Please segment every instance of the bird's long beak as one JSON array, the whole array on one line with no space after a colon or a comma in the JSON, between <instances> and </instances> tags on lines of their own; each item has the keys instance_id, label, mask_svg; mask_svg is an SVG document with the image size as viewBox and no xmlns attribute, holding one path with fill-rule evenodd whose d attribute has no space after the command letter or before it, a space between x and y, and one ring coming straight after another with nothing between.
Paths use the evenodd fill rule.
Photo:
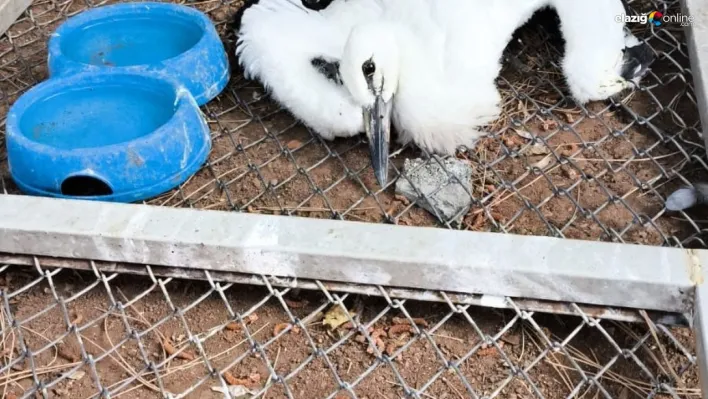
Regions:
<instances>
[{"instance_id":1,"label":"bird's long beak","mask_svg":"<svg viewBox=\"0 0 708 399\"><path fill-rule=\"evenodd\" d=\"M387 182L389 147L392 101L385 102L381 96L377 94L374 106L363 110L365 122L366 133L369 143L373 170L379 185L383 188Z\"/></svg>"}]
</instances>

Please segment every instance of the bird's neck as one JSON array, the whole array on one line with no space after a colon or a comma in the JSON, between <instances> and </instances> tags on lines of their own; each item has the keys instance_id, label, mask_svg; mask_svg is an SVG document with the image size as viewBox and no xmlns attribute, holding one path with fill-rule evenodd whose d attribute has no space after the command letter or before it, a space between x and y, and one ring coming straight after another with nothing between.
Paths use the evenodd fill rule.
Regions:
<instances>
[{"instance_id":1,"label":"bird's neck","mask_svg":"<svg viewBox=\"0 0 708 399\"><path fill-rule=\"evenodd\" d=\"M492 58L465 62L446 55L444 41L450 38L430 36L415 35L399 30L397 36L400 60L399 77L400 84L396 93L396 106L401 110L407 108L416 113L429 114L428 120L436 120L452 113L466 113L472 116L477 115L477 110L495 110L495 104L500 100L495 80L498 73L499 61ZM425 110L421 112L421 104L425 104ZM427 118L423 114L420 118Z\"/></svg>"}]
</instances>

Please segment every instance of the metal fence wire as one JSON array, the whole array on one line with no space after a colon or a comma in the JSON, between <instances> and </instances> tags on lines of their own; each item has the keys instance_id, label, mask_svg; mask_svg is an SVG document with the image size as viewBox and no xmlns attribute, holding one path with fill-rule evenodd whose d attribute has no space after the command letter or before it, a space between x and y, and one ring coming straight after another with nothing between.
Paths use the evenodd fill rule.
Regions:
<instances>
[{"instance_id":1,"label":"metal fence wire","mask_svg":"<svg viewBox=\"0 0 708 399\"><path fill-rule=\"evenodd\" d=\"M30 258L31 268L7 266L0 269L2 292L2 367L0 373L3 397L159 397L220 398L227 389L233 397L348 398L673 398L701 397L691 330L654 323L645 312L635 312L646 324L601 320L579 306L568 303L566 312L576 317L543 314L522 310L514 299L503 299L506 310L491 310L465 304L466 299L441 292L424 294L437 299L436 303L407 300L397 290L371 286L345 293L335 285L314 281L282 280L260 276L233 280L250 284L216 281L234 279L201 271L200 281L159 277L160 269L147 266L130 271L147 276L140 280L117 271L106 272L107 265L81 260L83 271L48 267L41 260ZM362 296L370 288L377 296Z\"/></svg>"},{"instance_id":2,"label":"metal fence wire","mask_svg":"<svg viewBox=\"0 0 708 399\"><path fill-rule=\"evenodd\" d=\"M3 397L176 397L203 398L222 397L226 389L233 397L346 398L683 398L700 396L693 332L641 311L610 312L568 303L535 308L564 316L535 313L525 299L500 298L497 310L485 309L477 298L444 293L183 270L101 264L87 260L68 264L30 258L19 262L0 255L0 311L0 387ZM203 107L212 131L213 149L206 165L179 188L147 203L157 205L325 218L681 247L705 248L702 210L667 214L663 201L675 187L704 180L708 172L683 27L638 25L632 29L651 46L658 58L640 89L619 99L580 106L567 96L559 65L563 47L551 12L543 12L517 33L506 51L503 71L498 81L504 100L504 113L477 147L457 156L472 169L472 187L463 187L452 173L439 187L413 187L414 197L398 194L394 187L379 188L369 165L367 144L360 138L325 142L271 102L260 86L235 74L225 92ZM0 118L21 93L47 77L46 38L70 15L111 2L36 0L0 40ZM233 35L227 24L241 1L208 0L186 3L209 13L233 58ZM407 147L395 149L393 178L400 176L406 158L422 157L419 170L444 170L445 163ZM456 186L469 198L469 204L444 213L431 206L439 194ZM629 1L629 13L679 12L679 1ZM0 130L0 192L18 194L7 169L2 126ZM407 171L398 181L409 181L416 171Z\"/></svg>"}]
</instances>

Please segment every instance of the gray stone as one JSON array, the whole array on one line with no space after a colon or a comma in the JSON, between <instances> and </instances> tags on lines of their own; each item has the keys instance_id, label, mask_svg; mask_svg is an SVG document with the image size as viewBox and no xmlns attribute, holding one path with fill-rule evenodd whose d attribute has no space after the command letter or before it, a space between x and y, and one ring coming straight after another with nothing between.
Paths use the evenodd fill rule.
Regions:
<instances>
[{"instance_id":1,"label":"gray stone","mask_svg":"<svg viewBox=\"0 0 708 399\"><path fill-rule=\"evenodd\" d=\"M428 160L421 159L405 159L402 174L397 180L395 187L396 194L402 195L434 215L438 213L445 221L449 221L458 214L464 216L470 208L472 199L470 195L472 191L471 184L472 168L468 163L454 158L436 158ZM418 196L416 189L428 199L428 201Z\"/></svg>"}]
</instances>

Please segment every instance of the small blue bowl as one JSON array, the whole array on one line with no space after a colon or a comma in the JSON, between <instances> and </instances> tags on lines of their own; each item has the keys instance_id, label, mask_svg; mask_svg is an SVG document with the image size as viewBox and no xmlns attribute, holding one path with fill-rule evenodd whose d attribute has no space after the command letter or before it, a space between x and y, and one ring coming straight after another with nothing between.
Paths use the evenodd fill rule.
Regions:
<instances>
[{"instance_id":1,"label":"small blue bowl","mask_svg":"<svg viewBox=\"0 0 708 399\"><path fill-rule=\"evenodd\" d=\"M83 12L67 20L53 33L48 46L48 65L50 77L63 76L91 71L115 70L122 71L154 72L176 80L187 88L200 106L215 98L227 85L230 75L228 59L223 45L210 19L203 13L190 7L164 3L143 2L139 3L125 3L100 7Z\"/></svg>"},{"instance_id":2,"label":"small blue bowl","mask_svg":"<svg viewBox=\"0 0 708 399\"><path fill-rule=\"evenodd\" d=\"M179 185L198 170L205 161L211 148L210 132L205 119L194 99L186 89L174 81L166 80L150 73L133 73L114 71L109 73L86 73L47 80L30 89L13 104L8 113L6 123L6 139L9 167L13 179L21 190L29 194L54 197L87 199L117 202L133 202L155 197Z\"/></svg>"}]
</instances>

